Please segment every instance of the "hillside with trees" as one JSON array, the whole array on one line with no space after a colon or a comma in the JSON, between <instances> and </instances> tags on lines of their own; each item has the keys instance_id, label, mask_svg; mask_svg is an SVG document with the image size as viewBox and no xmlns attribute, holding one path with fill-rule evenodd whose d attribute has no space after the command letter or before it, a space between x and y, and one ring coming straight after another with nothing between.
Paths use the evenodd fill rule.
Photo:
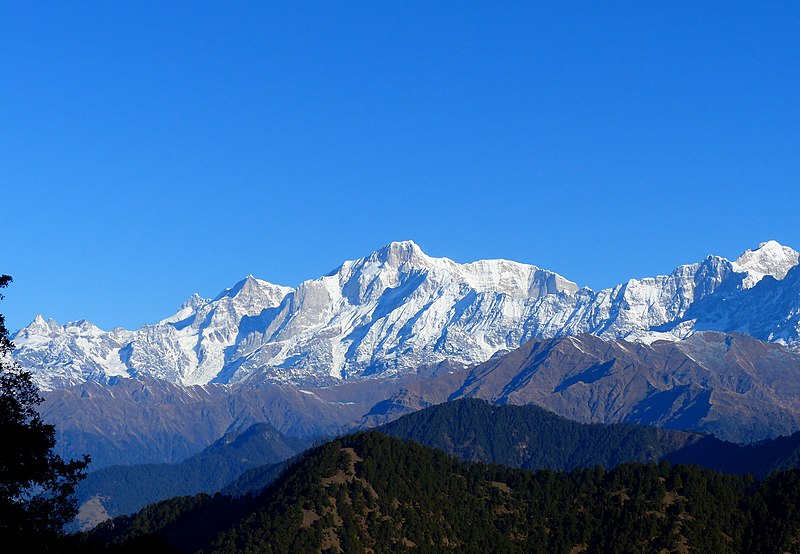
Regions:
<instances>
[{"instance_id":1,"label":"hillside with trees","mask_svg":"<svg viewBox=\"0 0 800 554\"><path fill-rule=\"evenodd\" d=\"M748 477L726 475L692 466L662 464L623 464L609 471L599 467L563 472L527 470L460 461L439 451L370 431L334 440L311 450L289 467L280 479L257 496L234 499L221 495L177 498L151 506L132 517L121 518L99 526L87 539L86 545L121 547L133 540L174 547L183 552L424 552L769 552L800 552L800 470L777 473L760 482Z\"/></svg>"},{"instance_id":2,"label":"hillside with trees","mask_svg":"<svg viewBox=\"0 0 800 554\"><path fill-rule=\"evenodd\" d=\"M743 475L749 473L762 478L774 471L800 467L800 433L745 445L720 440L710 435L631 424L586 424L567 419L535 405L498 405L475 399L462 399L430 407L405 416L378 428L381 432L442 450L463 460L484 462L529 469L569 470L597 465L609 468L628 462L655 462L666 460L672 463L695 464L718 471Z\"/></svg>"}]
</instances>

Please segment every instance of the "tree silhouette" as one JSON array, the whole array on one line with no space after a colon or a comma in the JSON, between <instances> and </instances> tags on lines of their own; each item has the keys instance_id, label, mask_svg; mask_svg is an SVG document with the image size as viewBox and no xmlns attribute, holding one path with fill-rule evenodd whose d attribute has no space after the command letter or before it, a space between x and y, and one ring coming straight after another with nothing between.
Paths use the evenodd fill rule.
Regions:
<instances>
[{"instance_id":1,"label":"tree silhouette","mask_svg":"<svg viewBox=\"0 0 800 554\"><path fill-rule=\"evenodd\" d=\"M13 345L9 338L3 315L0 313L0 545L23 544L32 552L57 549L57 540L64 524L72 520L78 509L72 495L76 484L84 475L89 459L65 461L53 451L55 444L55 431L53 426L44 423L35 409L42 399L29 373L11 359ZM0 289L5 287L13 280L7 275L0 275Z\"/></svg>"}]
</instances>

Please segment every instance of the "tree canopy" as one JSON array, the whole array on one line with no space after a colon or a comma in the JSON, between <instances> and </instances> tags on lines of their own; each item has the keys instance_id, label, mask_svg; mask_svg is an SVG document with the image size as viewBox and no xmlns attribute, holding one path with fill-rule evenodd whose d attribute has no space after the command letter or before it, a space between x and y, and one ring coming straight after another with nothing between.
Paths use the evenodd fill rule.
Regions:
<instances>
[{"instance_id":1,"label":"tree canopy","mask_svg":"<svg viewBox=\"0 0 800 554\"><path fill-rule=\"evenodd\" d=\"M5 323L4 316L0 313L0 544L27 544L33 552L53 549L64 524L72 520L77 512L77 505L72 496L76 483L85 475L84 471L90 460L87 455L81 460L66 461L54 452L55 440L55 428L42 420L35 407L43 401L29 373L11 359L12 345ZM0 288L4 288L13 280L7 275L1 275Z\"/></svg>"}]
</instances>

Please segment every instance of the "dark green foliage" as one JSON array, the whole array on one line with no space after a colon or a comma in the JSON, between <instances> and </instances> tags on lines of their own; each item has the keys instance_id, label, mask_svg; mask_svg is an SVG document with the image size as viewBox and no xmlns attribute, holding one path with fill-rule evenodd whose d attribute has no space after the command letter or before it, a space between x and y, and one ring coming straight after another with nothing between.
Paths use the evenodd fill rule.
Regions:
<instances>
[{"instance_id":1,"label":"dark green foliage","mask_svg":"<svg viewBox=\"0 0 800 554\"><path fill-rule=\"evenodd\" d=\"M482 400L462 399L428 408L405 416L377 429L387 434L439 449L465 460L488 462L530 469L547 468L557 470L567 470L598 465L609 468L624 462L642 462L657 461L667 454L684 446L699 438L696 434L628 424L582 424L562 417L537 406L493 405Z\"/></svg>"},{"instance_id":2,"label":"dark green foliage","mask_svg":"<svg viewBox=\"0 0 800 554\"><path fill-rule=\"evenodd\" d=\"M718 440L712 437L706 437L668 455L667 459L672 463L698 464L711 469L728 473L745 474L749 473L761 478L775 471L800 468L800 431L789 436L773 438L746 445L742 445Z\"/></svg>"},{"instance_id":3,"label":"dark green foliage","mask_svg":"<svg viewBox=\"0 0 800 554\"><path fill-rule=\"evenodd\" d=\"M133 517L106 524L93 534L94 540L117 541L143 537L152 532L184 551L289 553L294 552L512 552L566 553L580 548L588 552L672 552L687 548L693 552L797 552L800 524L800 470L778 473L759 484L751 478L721 474L694 466L659 464L623 464L610 471L600 467L577 469L567 473L548 470L533 471L459 461L439 451L372 432L347 436L312 449L289 467L280 479L258 496L234 500L218 495L173 500L152 506Z\"/></svg>"},{"instance_id":4,"label":"dark green foliage","mask_svg":"<svg viewBox=\"0 0 800 554\"><path fill-rule=\"evenodd\" d=\"M694 433L628 424L585 424L566 419L535 405L493 405L481 400L463 399L431 407L408 415L377 429L387 434L439 449L465 460L488 462L530 469L545 468L563 470L599 465L609 468L625 462L650 462L665 459L671 463L694 464L718 471L743 475L750 473L762 478L773 471L800 467L800 434L763 441L752 445L741 445Z\"/></svg>"},{"instance_id":5,"label":"dark green foliage","mask_svg":"<svg viewBox=\"0 0 800 554\"><path fill-rule=\"evenodd\" d=\"M24 544L27 551L33 552L57 549L57 542L63 525L74 517L77 507L71 495L88 462L88 457L80 461L65 461L54 453L55 439L54 427L43 422L35 408L42 401L29 373L10 360L10 352L13 346L9 339L3 316L0 313L0 545ZM0 288L6 287L12 278L3 274L0 278Z\"/></svg>"},{"instance_id":6,"label":"dark green foliage","mask_svg":"<svg viewBox=\"0 0 800 554\"><path fill-rule=\"evenodd\" d=\"M220 530L233 524L253 509L253 498L233 500L229 497L218 494L213 496L199 494L194 496L178 497L148 506L133 516L124 516L100 524L87 535L83 536L84 544L98 549L103 545L115 548L128 547L132 542L150 540L155 544L179 546L179 550L193 552L198 550L216 537Z\"/></svg>"},{"instance_id":7,"label":"dark green foliage","mask_svg":"<svg viewBox=\"0 0 800 554\"><path fill-rule=\"evenodd\" d=\"M247 495L259 494L270 485L275 482L278 478L294 460L290 459L279 463L266 465L251 469L245 472L236 479L225 486L219 491L223 494L235 497L239 497Z\"/></svg>"}]
</instances>

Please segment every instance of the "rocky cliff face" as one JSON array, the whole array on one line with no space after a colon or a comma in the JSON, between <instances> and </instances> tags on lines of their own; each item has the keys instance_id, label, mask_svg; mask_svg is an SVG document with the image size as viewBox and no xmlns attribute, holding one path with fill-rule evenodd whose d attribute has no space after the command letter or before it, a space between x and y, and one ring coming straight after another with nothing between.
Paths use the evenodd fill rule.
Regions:
<instances>
[{"instance_id":1,"label":"rocky cliff face","mask_svg":"<svg viewBox=\"0 0 800 554\"><path fill-rule=\"evenodd\" d=\"M470 369L460 385L448 398L475 397L502 404L536 404L576 421L605 423L628 422L668 428L709 432L722 439L743 442L792 433L800 428L800 354L777 344L764 343L746 335L699 332L682 341L656 341L649 345L618 340L604 340L591 335L584 335L532 341L517 350Z\"/></svg>"},{"instance_id":2,"label":"rocky cliff face","mask_svg":"<svg viewBox=\"0 0 800 554\"><path fill-rule=\"evenodd\" d=\"M607 339L624 339L648 343L658 339L679 340L699 330L734 331L795 347L800 345L800 275L798 253L771 240L733 262L716 256L678 268L669 275L635 280L595 293L549 271L501 259L459 264L448 259L428 257L414 242L393 243L362 259L346 262L326 276L304 282L293 290L249 277L210 300L192 296L173 317L135 331L122 330L104 331L84 321L62 325L39 318L14 336L17 361L33 371L36 381L45 391L92 381L103 383L116 376L131 377L150 376L183 385L241 382L256 379L306 386L330 385L345 380L401 374L445 361L469 364L484 362L497 352L514 349L531 339L590 333Z\"/></svg>"}]
</instances>

